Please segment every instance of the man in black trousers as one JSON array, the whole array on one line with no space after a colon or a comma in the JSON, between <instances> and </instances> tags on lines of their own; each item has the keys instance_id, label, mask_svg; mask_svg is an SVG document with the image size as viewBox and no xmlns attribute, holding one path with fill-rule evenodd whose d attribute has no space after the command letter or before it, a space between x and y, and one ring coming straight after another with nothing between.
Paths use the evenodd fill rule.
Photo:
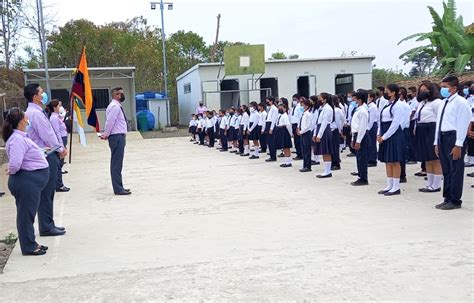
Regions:
<instances>
[{"instance_id":1,"label":"man in black trousers","mask_svg":"<svg viewBox=\"0 0 474 303\"><path fill-rule=\"evenodd\" d=\"M267 106L269 109L267 116L265 128L265 133L267 136L268 150L269 148L270 157L264 161L269 162L273 162L277 161L276 154L276 150L275 137L273 131L276 125L277 120L278 116L278 110L275 104L275 97L267 97L266 100Z\"/></svg>"},{"instance_id":2,"label":"man in black trousers","mask_svg":"<svg viewBox=\"0 0 474 303\"><path fill-rule=\"evenodd\" d=\"M109 145L111 152L111 157L110 170L113 188L115 195L130 195L132 191L124 188L122 180L122 172L124 153L126 143L127 123L126 116L121 103L125 101L125 96L122 87L118 87L113 89L112 90L112 100L106 110L106 120L104 133L102 134L101 138L109 141Z\"/></svg>"},{"instance_id":3,"label":"man in black trousers","mask_svg":"<svg viewBox=\"0 0 474 303\"><path fill-rule=\"evenodd\" d=\"M461 201L463 187L464 173L464 164L465 144L466 136L471 117L471 110L466 99L457 94L459 83L458 78L453 76L446 76L441 83L441 94L445 99L443 104L440 108L437 120L435 138L434 144L435 152L440 159L442 167L444 180L443 189L443 193L444 201L435 207L442 210L449 210L461 208L462 200Z\"/></svg>"}]
</instances>

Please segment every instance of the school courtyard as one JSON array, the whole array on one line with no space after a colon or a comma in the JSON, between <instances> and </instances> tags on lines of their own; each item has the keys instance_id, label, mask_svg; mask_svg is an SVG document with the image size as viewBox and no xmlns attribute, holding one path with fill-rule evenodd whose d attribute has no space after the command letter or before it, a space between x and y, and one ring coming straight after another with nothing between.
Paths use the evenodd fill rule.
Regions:
<instances>
[{"instance_id":1,"label":"school courtyard","mask_svg":"<svg viewBox=\"0 0 474 303\"><path fill-rule=\"evenodd\" d=\"M375 192L385 186L385 174L383 165L369 169L369 186L353 188L348 184L356 179L349 173L355 169L355 159L343 156L342 170L334 172L332 179L318 179L314 176L322 170L320 166L313 167L313 173L299 173L301 162L293 162L293 168L281 169L277 163L264 163L265 156L253 161L231 154L190 144L188 137L144 140L137 132L128 135L124 171L124 184L134 192L131 196L113 196L109 175L109 151L107 143L89 135L87 149L74 144L73 161L65 178L66 185L72 188L71 193L57 193L55 205L56 224L68 228L64 237L38 238L39 243L49 246L48 254L40 257L22 257L17 244L0 278L1 302L68 302L83 301L102 302L149 301L365 301L417 301L472 302L474 277L474 195L470 185L474 180L466 178L463 209L451 211L436 210L433 206L441 201L441 193L423 194L416 190L424 185L423 178L413 177L419 165L408 166L409 184L402 184L402 196L382 197ZM12 231L16 233L14 199L8 194L0 200L0 231L3 236ZM1 188L6 189L6 175L1 175Z\"/></svg>"}]
</instances>

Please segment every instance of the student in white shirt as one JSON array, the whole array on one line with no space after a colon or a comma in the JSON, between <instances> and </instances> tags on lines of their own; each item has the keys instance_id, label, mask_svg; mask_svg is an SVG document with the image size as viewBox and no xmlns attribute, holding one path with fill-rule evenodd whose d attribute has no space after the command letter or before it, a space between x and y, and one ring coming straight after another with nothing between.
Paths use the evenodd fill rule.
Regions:
<instances>
[{"instance_id":1,"label":"student in white shirt","mask_svg":"<svg viewBox=\"0 0 474 303\"><path fill-rule=\"evenodd\" d=\"M283 168L292 167L291 148L293 147L292 140L293 134L290 119L288 114L288 110L285 104L281 103L278 107L278 112L280 115L277 120L275 132L276 149L282 149L284 157L283 163L279 166Z\"/></svg>"},{"instance_id":2,"label":"student in white shirt","mask_svg":"<svg viewBox=\"0 0 474 303\"><path fill-rule=\"evenodd\" d=\"M292 107L290 111L289 112L291 113L290 120L291 121L294 140L294 144L296 152L296 156L293 160L302 160L301 142L301 138L298 134L297 136L297 131L298 123L303 113L303 108L300 104L300 102L305 100L306 99L298 94L294 94L292 98L293 99L292 103Z\"/></svg>"},{"instance_id":3,"label":"student in white shirt","mask_svg":"<svg viewBox=\"0 0 474 303\"><path fill-rule=\"evenodd\" d=\"M352 142L352 148L356 151L357 169L359 179L350 184L354 186L359 186L368 185L368 166L369 144L370 140L368 130L369 112L366 103L367 103L368 93L364 90L359 90L353 94L353 98L357 103L358 106L351 120Z\"/></svg>"},{"instance_id":4,"label":"student in white shirt","mask_svg":"<svg viewBox=\"0 0 474 303\"><path fill-rule=\"evenodd\" d=\"M378 135L377 140L379 144L378 159L386 164L387 182L387 187L377 193L387 196L401 195L400 184L400 175L401 171L400 162L405 161L406 147L404 136L401 126L405 116L406 110L399 100L399 87L395 84L390 84L386 87L384 99L390 100L381 111L380 118L380 127L378 131Z\"/></svg>"},{"instance_id":5,"label":"student in white shirt","mask_svg":"<svg viewBox=\"0 0 474 303\"><path fill-rule=\"evenodd\" d=\"M251 151L251 155L249 159L258 159L259 157L259 137L261 132L261 128L259 125L260 119L261 117L257 110L258 106L256 102L254 101L250 103L249 111L250 109L249 128L249 141L252 140L253 142L253 151Z\"/></svg>"},{"instance_id":6,"label":"student in white shirt","mask_svg":"<svg viewBox=\"0 0 474 303\"><path fill-rule=\"evenodd\" d=\"M238 155L242 155L244 151L244 145L243 138L244 140L243 133L243 126L242 122L243 114L243 110L240 108L239 107L236 111L237 115L236 126L237 136L236 141L237 139L237 147L238 149L236 153Z\"/></svg>"},{"instance_id":7,"label":"student in white shirt","mask_svg":"<svg viewBox=\"0 0 474 303\"><path fill-rule=\"evenodd\" d=\"M436 122L439 109L443 102L440 98L439 91L435 84L425 80L420 86L418 90L418 95L417 99L420 101L415 116L416 125L414 131L414 139L413 143L415 152L415 161L425 162L427 177L427 184L424 188L420 188L418 191L428 193L437 192L441 191L442 173L441 163L437 155L435 154L433 145L436 129Z\"/></svg>"},{"instance_id":8,"label":"student in white shirt","mask_svg":"<svg viewBox=\"0 0 474 303\"><path fill-rule=\"evenodd\" d=\"M400 183L407 183L406 172L406 167L408 156L409 148L410 132L410 128L409 130L410 124L411 110L409 105L407 101L407 90L403 87L399 87L399 100L401 105L403 105L404 111L404 117L401 124L402 129L404 134L405 144L405 159L400 162L401 172L400 179Z\"/></svg>"},{"instance_id":9,"label":"student in white shirt","mask_svg":"<svg viewBox=\"0 0 474 303\"><path fill-rule=\"evenodd\" d=\"M470 167L474 166L474 84L471 80L464 83L464 87L463 91L466 98L471 108L472 116L470 125L468 133L468 140L467 161L465 165L466 167ZM467 174L471 177L474 177L474 172Z\"/></svg>"},{"instance_id":10,"label":"student in white shirt","mask_svg":"<svg viewBox=\"0 0 474 303\"><path fill-rule=\"evenodd\" d=\"M267 137L267 142L270 154L270 158L269 158L264 161L268 162L272 162L277 161L276 156L276 152L275 137L273 133L277 120L278 116L278 110L275 104L275 97L266 97L266 103L268 108L268 112L266 122L265 129L265 133Z\"/></svg>"},{"instance_id":11,"label":"student in white shirt","mask_svg":"<svg viewBox=\"0 0 474 303\"><path fill-rule=\"evenodd\" d=\"M236 128L238 116L236 115L235 110L232 106L229 110L229 128L227 137L229 142L231 143L230 153L236 153L237 151L237 130Z\"/></svg>"},{"instance_id":12,"label":"student in white shirt","mask_svg":"<svg viewBox=\"0 0 474 303\"><path fill-rule=\"evenodd\" d=\"M320 106L318 98L316 95L312 95L314 96L310 96L310 100L311 104L310 111L312 115L311 126L311 133L313 133L317 126L317 122L320 111ZM314 140L311 140L311 146L312 150L311 157L311 165L320 165L320 154L317 152L315 147L316 143Z\"/></svg>"},{"instance_id":13,"label":"student in white shirt","mask_svg":"<svg viewBox=\"0 0 474 303\"><path fill-rule=\"evenodd\" d=\"M247 105L241 105L242 117L240 124L240 134L241 132L243 150L241 152L240 156L247 157L249 156L250 149L249 148L249 127L250 113L249 109Z\"/></svg>"},{"instance_id":14,"label":"student in white shirt","mask_svg":"<svg viewBox=\"0 0 474 303\"><path fill-rule=\"evenodd\" d=\"M207 113L206 128L206 133L208 137L208 147L210 148L214 147L215 139L215 126L214 117L211 111L208 111Z\"/></svg>"},{"instance_id":15,"label":"student in white shirt","mask_svg":"<svg viewBox=\"0 0 474 303\"><path fill-rule=\"evenodd\" d=\"M205 124L204 126L205 121L203 115L204 114L198 114L197 132L199 139L199 145L204 145L205 137Z\"/></svg>"},{"instance_id":16,"label":"student in white shirt","mask_svg":"<svg viewBox=\"0 0 474 303\"><path fill-rule=\"evenodd\" d=\"M335 121L335 113L333 108L332 99L328 93L321 93L319 96L319 101L322 106L321 110L318 117L317 123L317 127L314 132L313 139L316 143L316 147L317 153L323 156L324 166L324 172L316 176L319 178L328 178L332 177L332 172L331 168L332 164L332 157L333 147L332 140L331 123Z\"/></svg>"},{"instance_id":17,"label":"student in white shirt","mask_svg":"<svg viewBox=\"0 0 474 303\"><path fill-rule=\"evenodd\" d=\"M258 125L260 131L259 136L259 140L260 152L265 154L267 151L267 136L265 132L265 128L267 116L266 107L265 103L261 102L258 106L258 112L260 116L260 117Z\"/></svg>"},{"instance_id":18,"label":"student in white shirt","mask_svg":"<svg viewBox=\"0 0 474 303\"><path fill-rule=\"evenodd\" d=\"M219 126L219 130L221 143L221 147L220 152L224 152L228 151L228 140L227 136L229 127L229 116L227 116L225 111L220 109L219 113L220 119Z\"/></svg>"},{"instance_id":19,"label":"student in white shirt","mask_svg":"<svg viewBox=\"0 0 474 303\"><path fill-rule=\"evenodd\" d=\"M368 97L368 101L369 121L368 126L369 146L368 167L373 167L377 166L377 134L378 128L379 112L375 102L376 98L376 94L373 92L369 92Z\"/></svg>"},{"instance_id":20,"label":"student in white shirt","mask_svg":"<svg viewBox=\"0 0 474 303\"><path fill-rule=\"evenodd\" d=\"M189 124L189 128L188 132L191 136L190 142L196 141L195 137L196 133L197 125L196 115L194 114L192 114L191 117Z\"/></svg>"},{"instance_id":21,"label":"student in white shirt","mask_svg":"<svg viewBox=\"0 0 474 303\"><path fill-rule=\"evenodd\" d=\"M352 91L348 93L347 94L346 100L348 108L346 114L346 122L345 126L344 133L346 137L346 144L349 146L350 152L347 156L350 157L355 157L355 150L350 147L351 145L351 135L350 124L351 120L356 108L357 108L356 102L352 99L352 95L355 93Z\"/></svg>"},{"instance_id":22,"label":"student in white shirt","mask_svg":"<svg viewBox=\"0 0 474 303\"><path fill-rule=\"evenodd\" d=\"M461 201L463 187L464 175L464 160L465 148L464 143L466 139L467 132L472 115L471 109L466 99L458 95L457 91L459 86L459 81L457 77L453 76L446 76L441 83L441 96L445 98L444 103L438 113L435 137L434 143L435 147L435 153L440 157L444 178L443 193L444 201L435 207L442 210L449 210L461 208L462 200Z\"/></svg>"},{"instance_id":23,"label":"student in white shirt","mask_svg":"<svg viewBox=\"0 0 474 303\"><path fill-rule=\"evenodd\" d=\"M334 95L331 95L332 101L334 106L335 116L335 120L331 124L331 129L333 137L332 140L333 147L332 154L332 170L340 170L340 162L341 164L340 155L341 150L340 148L340 144L342 140L343 128L345 121L345 117L342 110L341 110L338 97Z\"/></svg>"},{"instance_id":24,"label":"student in white shirt","mask_svg":"<svg viewBox=\"0 0 474 303\"><path fill-rule=\"evenodd\" d=\"M408 92L407 97L408 104L410 107L410 120L408 138L407 137L408 153L407 164L416 164L414 148L414 129L416 121L415 113L418 107L419 103L417 97L417 89L414 85L408 88Z\"/></svg>"},{"instance_id":25,"label":"student in white shirt","mask_svg":"<svg viewBox=\"0 0 474 303\"><path fill-rule=\"evenodd\" d=\"M308 172L312 171L311 166L312 144L312 127L313 129L312 121L313 115L310 110L311 108L311 103L309 100L305 99L303 103L304 112L300 119L298 123L298 127L297 132L301 139L302 149L303 163L303 167L299 172Z\"/></svg>"}]
</instances>

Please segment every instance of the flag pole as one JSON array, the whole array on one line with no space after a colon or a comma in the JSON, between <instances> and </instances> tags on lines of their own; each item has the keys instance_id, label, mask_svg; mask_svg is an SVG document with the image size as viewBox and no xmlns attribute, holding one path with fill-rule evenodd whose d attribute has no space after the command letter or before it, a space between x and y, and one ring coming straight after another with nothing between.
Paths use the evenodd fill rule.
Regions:
<instances>
[{"instance_id":1,"label":"flag pole","mask_svg":"<svg viewBox=\"0 0 474 303\"><path fill-rule=\"evenodd\" d=\"M72 160L72 151L73 135L74 117L74 106L73 102L72 93L71 94L70 100L71 112L71 131L70 136L69 159L69 164L71 164Z\"/></svg>"}]
</instances>

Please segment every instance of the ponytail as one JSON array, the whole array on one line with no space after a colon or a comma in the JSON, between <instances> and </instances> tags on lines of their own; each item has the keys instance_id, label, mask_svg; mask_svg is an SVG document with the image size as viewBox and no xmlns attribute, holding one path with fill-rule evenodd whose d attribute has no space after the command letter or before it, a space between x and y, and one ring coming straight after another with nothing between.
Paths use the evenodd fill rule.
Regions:
<instances>
[{"instance_id":1,"label":"ponytail","mask_svg":"<svg viewBox=\"0 0 474 303\"><path fill-rule=\"evenodd\" d=\"M386 87L388 90L395 93L395 99L393 103L391 104L390 109L390 115L393 119L392 107L393 109L394 104L398 101L399 97L399 90L400 90L398 85L396 84L388 84Z\"/></svg>"},{"instance_id":2,"label":"ponytail","mask_svg":"<svg viewBox=\"0 0 474 303\"><path fill-rule=\"evenodd\" d=\"M13 133L14 129L17 129L19 123L23 120L24 116L24 112L19 109L18 107L15 107L10 109L6 115L2 128L2 137L5 143L7 142L10 137Z\"/></svg>"},{"instance_id":3,"label":"ponytail","mask_svg":"<svg viewBox=\"0 0 474 303\"><path fill-rule=\"evenodd\" d=\"M49 118L55 110L54 110L59 104L59 100L57 99L52 99L47 105L45 109L45 110L48 115Z\"/></svg>"}]
</instances>

